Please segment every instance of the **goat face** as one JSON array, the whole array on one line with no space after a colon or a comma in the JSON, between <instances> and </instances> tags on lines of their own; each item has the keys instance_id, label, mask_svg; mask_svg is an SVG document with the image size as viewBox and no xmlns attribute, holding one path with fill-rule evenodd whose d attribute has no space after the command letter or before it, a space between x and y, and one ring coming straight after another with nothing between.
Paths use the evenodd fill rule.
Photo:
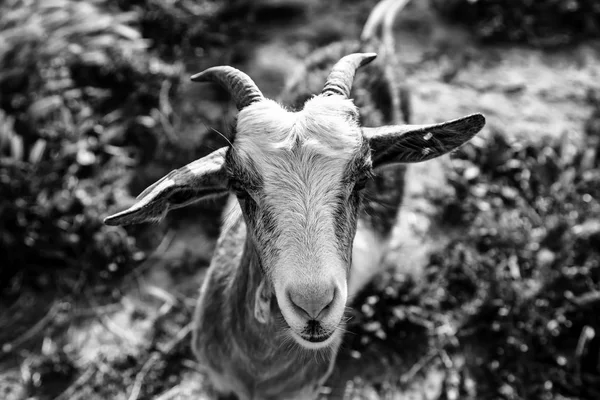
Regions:
<instances>
[{"instance_id":1,"label":"goat face","mask_svg":"<svg viewBox=\"0 0 600 400\"><path fill-rule=\"evenodd\" d=\"M307 102L301 111L290 113L274 102L267 100L250 105L239 113L235 138L226 158L229 183L237 196L252 240L259 256L264 274L274 291L280 310L292 336L305 347L313 348L325 346L333 340L333 335L343 316L347 295L347 278L351 262L351 248L356 228L360 191L371 172L370 150L358 124L358 111L351 101L337 96L317 96Z\"/></svg>"},{"instance_id":2,"label":"goat face","mask_svg":"<svg viewBox=\"0 0 600 400\"><path fill-rule=\"evenodd\" d=\"M264 278L257 291L257 306L268 303L268 296L261 296L265 288L273 290L288 333L305 349L320 349L334 343L343 316L347 298L347 283L351 262L352 243L356 229L361 189L372 174L372 169L385 164L420 162L440 156L464 144L483 127L485 119L478 114L436 125L410 125L369 128L359 127L357 107L348 98L355 70L376 57L372 54L352 54L341 59L334 67L321 94L307 101L301 111L291 112L264 97L248 76L230 67L213 67L191 79L218 82L231 93L239 110L235 136L230 147L224 148L171 173L144 191L134 206L105 220L108 224L128 224L160 219L171 209L180 207L202 198L231 190L237 196L253 247L257 253ZM257 319L264 323L266 318L258 311Z\"/></svg>"}]
</instances>

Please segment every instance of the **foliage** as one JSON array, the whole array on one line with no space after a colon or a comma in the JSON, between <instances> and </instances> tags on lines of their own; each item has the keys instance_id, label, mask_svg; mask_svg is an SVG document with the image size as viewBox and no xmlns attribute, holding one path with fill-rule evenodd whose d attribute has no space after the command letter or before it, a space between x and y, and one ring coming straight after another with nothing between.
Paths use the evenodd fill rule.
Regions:
<instances>
[{"instance_id":1,"label":"foliage","mask_svg":"<svg viewBox=\"0 0 600 400\"><path fill-rule=\"evenodd\" d=\"M454 157L450 181L454 194L437 199L442 224L460 233L444 249L431 257L424 283L405 280L389 274L374 282L356 302L363 311L349 329L357 334L350 345L360 353L368 343L384 343L386 348L398 346L398 338L403 338L398 353L404 356L420 346L433 346L440 351L461 352L468 360L462 373L473 376L477 386L477 398L548 399L557 394L593 399L599 397L598 373L600 321L597 317L600 304L600 175L600 111L597 94L590 92L590 99L597 107L587 124L582 144L576 145L566 137L546 140L541 143L507 142L504 135L495 132L484 146L469 144ZM450 343L442 332L455 332L458 343Z\"/></svg>"},{"instance_id":2,"label":"foliage","mask_svg":"<svg viewBox=\"0 0 600 400\"><path fill-rule=\"evenodd\" d=\"M598 305L584 300L595 293L600 281L600 179L597 148L585 146L574 150L566 140L559 142L548 141L539 145L510 145L497 135L486 149L475 149L461 158L462 165L452 183L458 195L448 205L462 220L467 235L431 264L434 272L447 271L446 304L451 307L464 305L457 285L466 283L474 289L471 293L484 293L477 311L468 316L463 327L463 339L480 342L476 345L488 354L488 359L477 366L489 385L499 393L508 391L523 398L545 398L555 392L596 398L600 392L598 384L583 384L589 376L597 375L597 353L591 352L587 358L575 351L585 326L597 331L599 327L596 317Z\"/></svg>"},{"instance_id":3,"label":"foliage","mask_svg":"<svg viewBox=\"0 0 600 400\"><path fill-rule=\"evenodd\" d=\"M202 51L204 47L216 44L221 44L226 36L223 32L219 32L218 26L221 30L230 28L225 24L218 24L219 16L223 9L224 1L207 0L203 1L185 0L166 1L154 0L118 0L115 5L108 3L104 5L111 8L116 8L115 12L132 12L136 15L139 22L139 30L143 37L150 40L151 49L156 50L162 58L171 59L180 59L187 53L192 53L197 50Z\"/></svg>"},{"instance_id":4,"label":"foliage","mask_svg":"<svg viewBox=\"0 0 600 400\"><path fill-rule=\"evenodd\" d=\"M120 0L116 2L119 11L135 11L138 15L140 30L143 36L151 40L151 49L157 51L163 59L185 59L198 58L217 49L213 55L227 63L237 63L245 60L250 54L252 49L249 43L268 39L273 33L269 27L302 20L308 13L309 7L318 7L318 2L314 0L255 1L243 0L173 0L169 1L153 0Z\"/></svg>"},{"instance_id":5,"label":"foliage","mask_svg":"<svg viewBox=\"0 0 600 400\"><path fill-rule=\"evenodd\" d=\"M600 3L594 0L529 0L525 1L515 0L437 0L433 2L440 12L449 19L463 24L473 30L478 37L487 42L521 42L545 47L563 45L591 37L598 37L600 33Z\"/></svg>"},{"instance_id":6,"label":"foliage","mask_svg":"<svg viewBox=\"0 0 600 400\"><path fill-rule=\"evenodd\" d=\"M56 274L66 267L74 274L111 275L141 256L134 242L123 229L103 226L102 221L110 206L126 198L127 170L154 150L147 145L157 142L156 137L164 137L163 128L169 116L161 111L161 103L177 85L181 67L165 64L147 52L147 44L135 27L135 13L108 14L98 7L99 2L82 2L69 0L35 1L9 0L0 7L0 189L0 201L0 256L4 263L0 280L2 286L55 283L68 275ZM137 153L126 149L133 145L137 147Z\"/></svg>"}]
</instances>

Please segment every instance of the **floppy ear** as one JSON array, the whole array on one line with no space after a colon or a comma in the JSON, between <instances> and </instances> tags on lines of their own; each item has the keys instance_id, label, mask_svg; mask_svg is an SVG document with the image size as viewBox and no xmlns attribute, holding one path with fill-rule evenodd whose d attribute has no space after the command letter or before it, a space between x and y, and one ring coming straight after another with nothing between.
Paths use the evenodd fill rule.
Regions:
<instances>
[{"instance_id":1,"label":"floppy ear","mask_svg":"<svg viewBox=\"0 0 600 400\"><path fill-rule=\"evenodd\" d=\"M196 201L224 193L228 190L225 168L225 155L228 148L224 147L202 158L172 172L144 190L137 198L137 202L126 210L105 218L104 223L110 225L126 225L154 221L158 221L164 217L168 211L188 205Z\"/></svg>"},{"instance_id":2,"label":"floppy ear","mask_svg":"<svg viewBox=\"0 0 600 400\"><path fill-rule=\"evenodd\" d=\"M363 128L363 134L368 141L371 148L373 167L396 163L413 163L425 161L438 157L456 149L468 141L480 131L485 124L485 117L479 113L439 124L427 125L408 125L386 126L375 128Z\"/></svg>"}]
</instances>

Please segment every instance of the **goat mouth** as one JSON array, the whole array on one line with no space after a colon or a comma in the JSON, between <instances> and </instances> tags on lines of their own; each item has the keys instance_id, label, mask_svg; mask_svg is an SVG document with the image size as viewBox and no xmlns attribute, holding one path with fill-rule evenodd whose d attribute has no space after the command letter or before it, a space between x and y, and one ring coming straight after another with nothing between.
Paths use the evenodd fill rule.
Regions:
<instances>
[{"instance_id":1,"label":"goat mouth","mask_svg":"<svg viewBox=\"0 0 600 400\"><path fill-rule=\"evenodd\" d=\"M327 340L331 337L333 333L329 333L320 335L299 335L301 338L309 342L314 343L319 343L323 342Z\"/></svg>"},{"instance_id":2,"label":"goat mouth","mask_svg":"<svg viewBox=\"0 0 600 400\"><path fill-rule=\"evenodd\" d=\"M300 334L295 332L291 330L292 335L297 343L302 347L309 350L319 350L327 348L333 344L337 335L335 335L335 331L333 332L322 335L310 335Z\"/></svg>"}]
</instances>

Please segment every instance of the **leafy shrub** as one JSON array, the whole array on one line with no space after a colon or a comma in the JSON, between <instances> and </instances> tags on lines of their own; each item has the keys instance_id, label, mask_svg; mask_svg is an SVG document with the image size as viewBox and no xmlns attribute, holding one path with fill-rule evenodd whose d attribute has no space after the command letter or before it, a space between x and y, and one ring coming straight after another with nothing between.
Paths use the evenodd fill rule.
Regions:
<instances>
[{"instance_id":1,"label":"leafy shrub","mask_svg":"<svg viewBox=\"0 0 600 400\"><path fill-rule=\"evenodd\" d=\"M479 295L481 303L476 312L468 316L464 326L464 339L475 341L488 358L478 366L485 379L499 394L508 391L524 398L546 398L551 393L597 397L600 387L590 384L582 385L587 376L598 374L596 363L583 365L581 356L573 353L586 325L597 331L597 304L582 305L600 283L600 168L597 149L587 143L577 149L566 140L549 140L540 144L509 144L499 134L484 148L471 147L456 161L459 167L452 181L457 194L446 206L452 210L454 222L460 220L466 237L458 240L443 254L431 261L432 277L445 270L446 303L456 308L467 304L461 297L465 292L454 288L457 280L466 281L475 288L469 301ZM459 250L460 258L452 257Z\"/></svg>"},{"instance_id":2,"label":"leafy shrub","mask_svg":"<svg viewBox=\"0 0 600 400\"><path fill-rule=\"evenodd\" d=\"M463 24L473 30L476 35L484 41L493 42L519 42L528 43L539 46L552 46L563 45L590 37L598 37L600 33L600 3L594 0L529 0L525 1L517 0L435 0L434 4L441 13L449 19Z\"/></svg>"},{"instance_id":3,"label":"leafy shrub","mask_svg":"<svg viewBox=\"0 0 600 400\"><path fill-rule=\"evenodd\" d=\"M117 11L134 12L137 16L140 31L143 37L150 40L151 48L159 53L161 57L171 59L182 58L185 54L223 41L224 35L219 30L228 29L227 24L221 24L218 15L223 9L225 1L207 0L200 1L192 0L176 0L167 2L158 0L118 0L115 5L107 3L104 5L113 8L117 8Z\"/></svg>"},{"instance_id":4,"label":"leafy shrub","mask_svg":"<svg viewBox=\"0 0 600 400\"><path fill-rule=\"evenodd\" d=\"M135 26L135 13L110 14L98 8L101 2L83 2L71 0L8 0L0 6L0 230L1 286L17 288L20 284L49 284L71 277L93 275L110 276L140 257L135 242L123 229L104 226L101 221L110 206L127 198L125 188L129 178L128 170L153 152L169 118L162 110L161 101L177 88L181 66L165 64L147 52L147 44ZM72 273L56 274L65 268ZM126 150L137 147L137 153Z\"/></svg>"},{"instance_id":5,"label":"leafy shrub","mask_svg":"<svg viewBox=\"0 0 600 400\"><path fill-rule=\"evenodd\" d=\"M318 1L310 0L257 1L249 0L172 0L167 2L159 0L120 0L115 2L120 11L133 11L138 15L140 30L143 36L151 40L151 48L159 53L164 59L178 59L206 54L215 49L219 49L214 55L226 63L243 61L252 51L251 41L256 42L274 35L267 27L279 24L302 21L308 14L310 8L318 6Z\"/></svg>"},{"instance_id":6,"label":"leafy shrub","mask_svg":"<svg viewBox=\"0 0 600 400\"><path fill-rule=\"evenodd\" d=\"M420 348L436 348L453 353L462 353L469 362L463 367L477 383L477 398L548 399L558 394L594 399L600 397L600 388L597 379L600 356L600 321L597 316L600 309L600 191L600 104L597 93L590 92L590 101L597 107L586 125L582 143L575 145L567 137L545 140L540 143L508 142L502 134L493 134L484 145L469 144L455 154L449 180L454 193L437 199L441 222L461 234L441 251L432 255L426 270L426 280L418 282L388 274L375 281L354 301L363 312L352 321L348 329L355 333L349 344L351 349L361 352L365 344L383 342L386 348L395 348L404 360ZM454 344L445 339L443 332L456 332Z\"/></svg>"}]
</instances>

